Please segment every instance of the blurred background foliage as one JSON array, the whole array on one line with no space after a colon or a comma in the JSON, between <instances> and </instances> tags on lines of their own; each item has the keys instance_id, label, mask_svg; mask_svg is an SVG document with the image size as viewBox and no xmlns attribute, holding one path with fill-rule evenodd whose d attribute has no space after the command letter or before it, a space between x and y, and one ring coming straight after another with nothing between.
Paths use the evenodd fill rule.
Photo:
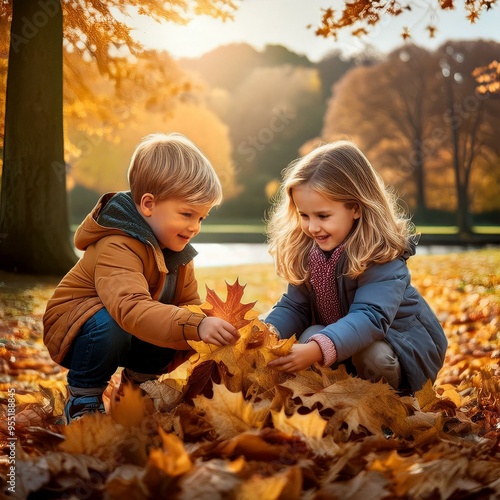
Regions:
<instances>
[{"instance_id":1,"label":"blurred background foliage","mask_svg":"<svg viewBox=\"0 0 500 500\"><path fill-rule=\"evenodd\" d=\"M127 189L126 173L130 156L142 136L155 131L177 131L185 134L201 147L213 163L224 185L225 201L207 223L261 223L278 184L282 169L296 158L322 142L343 138L353 139L362 148L386 181L396 189L404 205L418 224L457 224L456 214L462 211L465 227L480 224L498 224L500 210L500 101L498 94L479 91L474 69L487 65L499 55L500 44L495 41L447 42L433 52L408 42L387 55L371 50L350 59L335 51L316 63L279 45L268 45L261 52L246 44L224 45L198 58L175 60L166 52L148 50L129 56L114 67L113 74L102 70L88 54L67 43L64 58L65 145L71 224L79 224L103 192ZM7 51L0 52L0 96L5 97Z\"/></svg>"}]
</instances>

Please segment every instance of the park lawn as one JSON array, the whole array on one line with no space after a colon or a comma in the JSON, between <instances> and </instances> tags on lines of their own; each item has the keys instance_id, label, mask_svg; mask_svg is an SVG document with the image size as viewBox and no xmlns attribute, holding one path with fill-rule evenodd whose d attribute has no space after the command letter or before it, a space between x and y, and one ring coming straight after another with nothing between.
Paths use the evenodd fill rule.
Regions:
<instances>
[{"instance_id":1,"label":"park lawn","mask_svg":"<svg viewBox=\"0 0 500 500\"><path fill-rule=\"evenodd\" d=\"M122 427L107 415L93 424L90 418L68 427L61 425L65 372L50 360L41 342L43 309L57 282L53 279L0 274L0 316L1 410L6 415L9 390L16 393L17 492L40 494L44 498L60 498L61 494L75 495L79 491L98 496L106 492L111 499L129 492L134 499L146 487L160 495L162 484L174 488L181 498L189 498L190 490L202 477L200 495L204 486L235 494L234 498L306 498L314 489L321 498L331 498L333 493L347 497L355 491L369 491L372 498L471 498L475 494L484 499L488 493L500 494L500 269L500 249L415 257L409 261L414 283L436 312L450 341L446 359L433 390L428 388L415 398L399 398L382 392L380 398L391 398L386 411L401 404L414 412L400 424L399 433L410 432L404 439L370 427L375 401L367 405L368 381L362 392L347 392L339 400L332 394L332 407L293 412L297 400L310 398L297 381L293 388L298 396L286 404L291 413L277 415L261 430L256 422L264 400L252 400L248 394L228 392L223 383L229 364L218 374L202 367L214 366L208 357L198 368L196 379L215 377L213 400L201 393L196 398L203 411L184 400L175 410L154 413L144 418L169 432ZM197 269L201 297L206 297L206 286L224 300L228 289L237 280L245 287L241 303L255 302L254 311L263 312L270 308L285 288L285 283L275 275L272 265L245 265ZM232 404L240 410L251 429L224 440L220 436L241 424L228 418ZM151 451L138 455L122 449L133 434L135 444L147 443ZM3 415L0 427L0 446L8 456L8 429ZM9 462L0 458L0 469L4 478ZM355 380L341 380L334 387L346 387ZM318 430L322 428L329 422L321 441ZM301 384L312 382L304 375ZM276 457L271 468L268 456ZM353 409L346 417L346 405ZM358 415L353 425L353 410Z\"/></svg>"}]
</instances>

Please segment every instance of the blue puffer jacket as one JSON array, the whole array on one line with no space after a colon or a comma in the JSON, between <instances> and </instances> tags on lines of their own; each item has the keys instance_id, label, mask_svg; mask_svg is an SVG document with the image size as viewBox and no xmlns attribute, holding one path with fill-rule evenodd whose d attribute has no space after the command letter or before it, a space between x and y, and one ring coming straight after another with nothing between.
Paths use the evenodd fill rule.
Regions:
<instances>
[{"instance_id":1,"label":"blue puffer jacket","mask_svg":"<svg viewBox=\"0 0 500 500\"><path fill-rule=\"evenodd\" d=\"M346 255L342 254L336 269L336 277L342 317L336 322L325 327L320 333L328 336L336 346L339 363L346 360L378 339L384 339L390 344L398 357L404 373L404 387L414 391L419 390L429 378L434 383L438 372L443 365L447 344L447 340L438 319L420 294L411 284L411 276L407 264L407 259L416 252L413 242L407 253L398 259L385 264L371 266L356 279L346 278ZM308 327L315 323L317 315L314 293L309 283L298 286L289 285L287 291L275 305L265 321L275 326L283 338L289 338L295 333L299 335Z\"/></svg>"}]
</instances>

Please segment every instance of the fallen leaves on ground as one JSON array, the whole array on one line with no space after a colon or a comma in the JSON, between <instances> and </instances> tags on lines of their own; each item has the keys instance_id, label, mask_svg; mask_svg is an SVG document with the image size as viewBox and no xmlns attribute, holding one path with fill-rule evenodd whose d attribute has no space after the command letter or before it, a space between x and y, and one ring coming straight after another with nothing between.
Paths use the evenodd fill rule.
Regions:
<instances>
[{"instance_id":1,"label":"fallen leaves on ground","mask_svg":"<svg viewBox=\"0 0 500 500\"><path fill-rule=\"evenodd\" d=\"M243 303L244 285L226 283L226 301L215 290L207 287L206 303L200 307L207 314L220 315L237 324L242 337L232 346L220 348L193 341L190 355L181 357L172 371L141 385L142 392L127 387L116 401L117 373L105 393L108 415L89 415L65 427L62 422L65 372L51 361L41 343L41 314L54 285L40 286L2 295L0 357L2 398L0 444L5 455L0 463L3 472L8 471L11 442L7 422L8 403L15 390L15 445L16 493L21 499L36 494L44 498L78 498L267 499L297 499L498 498L500 494L500 276L500 251L479 251L456 255L416 257L411 263L414 283L432 305L444 327L450 343L446 361L434 386L429 383L413 396L400 396L383 382L373 383L349 376L343 368L333 371L319 366L291 375L266 368L270 360L287 354L294 340L278 340L257 317L253 302ZM281 287L269 267L267 289ZM228 268L218 274L218 281L227 280Z\"/></svg>"}]
</instances>

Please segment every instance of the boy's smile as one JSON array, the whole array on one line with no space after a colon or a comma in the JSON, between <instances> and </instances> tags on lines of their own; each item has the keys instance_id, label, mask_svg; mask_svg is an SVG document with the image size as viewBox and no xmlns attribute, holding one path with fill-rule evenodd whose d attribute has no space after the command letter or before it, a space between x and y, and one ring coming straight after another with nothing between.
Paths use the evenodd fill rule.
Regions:
<instances>
[{"instance_id":1,"label":"boy's smile","mask_svg":"<svg viewBox=\"0 0 500 500\"><path fill-rule=\"evenodd\" d=\"M201 223L208 215L213 205L197 205L189 203L181 199L172 198L157 202L153 199L145 200L141 205L141 211L146 221L151 228L159 243L161 248L167 248L173 251L182 251L192 238L196 236L200 231L201 227Z\"/></svg>"}]
</instances>

